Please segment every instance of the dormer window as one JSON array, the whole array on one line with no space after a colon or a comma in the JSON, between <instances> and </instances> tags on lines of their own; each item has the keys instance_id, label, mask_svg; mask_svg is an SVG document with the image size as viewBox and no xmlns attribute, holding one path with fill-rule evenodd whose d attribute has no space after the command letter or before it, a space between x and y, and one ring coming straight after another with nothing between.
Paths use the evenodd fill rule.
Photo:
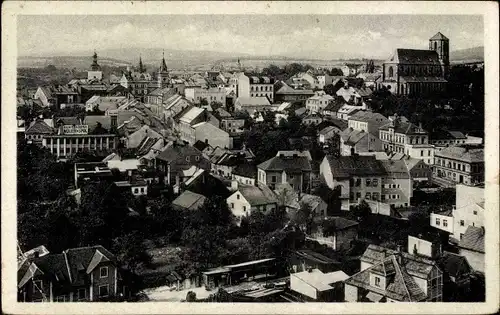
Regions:
<instances>
[{"instance_id":1,"label":"dormer window","mask_svg":"<svg viewBox=\"0 0 500 315\"><path fill-rule=\"evenodd\" d=\"M100 278L107 278L108 276L108 267L101 267L100 270Z\"/></svg>"},{"instance_id":2,"label":"dormer window","mask_svg":"<svg viewBox=\"0 0 500 315\"><path fill-rule=\"evenodd\" d=\"M381 285L381 281L380 277L375 276L374 278L374 282L375 286L380 287Z\"/></svg>"}]
</instances>

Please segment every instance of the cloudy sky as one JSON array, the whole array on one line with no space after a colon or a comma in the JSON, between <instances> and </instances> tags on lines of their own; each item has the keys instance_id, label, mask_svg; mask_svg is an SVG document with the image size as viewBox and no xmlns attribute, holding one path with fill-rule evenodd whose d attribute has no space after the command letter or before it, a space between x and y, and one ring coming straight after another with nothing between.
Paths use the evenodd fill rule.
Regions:
<instances>
[{"instance_id":1,"label":"cloudy sky","mask_svg":"<svg viewBox=\"0 0 500 315\"><path fill-rule=\"evenodd\" d=\"M93 50L142 48L159 48L181 50L204 50L229 52L237 54L270 55L317 58L322 59L350 56L355 57L361 56L386 58L395 48L409 48L426 49L428 39L439 31L450 39L450 49L455 50L484 45L483 20L481 16L456 15L451 16L435 15L278 15L174 15L70 16L55 16L19 16L17 25L18 53L24 56L51 55L86 53Z\"/></svg>"}]
</instances>

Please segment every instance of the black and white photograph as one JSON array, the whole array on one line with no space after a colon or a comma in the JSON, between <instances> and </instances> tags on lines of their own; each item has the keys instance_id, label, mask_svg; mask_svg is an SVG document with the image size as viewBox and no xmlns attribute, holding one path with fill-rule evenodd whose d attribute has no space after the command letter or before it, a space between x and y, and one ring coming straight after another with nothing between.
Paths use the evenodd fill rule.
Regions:
<instances>
[{"instance_id":1,"label":"black and white photograph","mask_svg":"<svg viewBox=\"0 0 500 315\"><path fill-rule=\"evenodd\" d=\"M241 305L232 312L252 312L253 306L275 305L274 313L321 303L339 307L365 306L365 314L386 303L410 303L418 313L429 303L470 303L468 313L479 312L474 306L497 301L483 310L498 310L498 182L498 76L488 77L492 69L498 70L498 47L488 36L498 39L498 28L492 29L485 8L498 14L498 4L477 2L476 9L456 11L457 5L440 14L390 12L391 3L378 3L385 11L358 10L360 6L376 7L376 3L348 3L358 9L352 13L335 13L336 2L314 3L314 10L301 13L302 3L269 2L248 4L231 14L207 1L214 11L202 12L203 3L179 3L177 10L167 11L168 3L132 2L113 11L120 3L88 3L89 11L57 12L57 3L47 2L47 10L36 11L45 4L8 2L18 11L10 26L14 33L1 35L9 45L9 86L3 84L2 97L2 169L13 177L2 177L2 198L9 192L13 201L8 207L2 202L2 229L17 257L1 262L10 267L9 297L20 307L58 306L84 313L87 304L123 306L121 314L138 305L144 310L156 302L176 302L186 309L218 305ZM8 208L10 233L3 229Z\"/></svg>"}]
</instances>

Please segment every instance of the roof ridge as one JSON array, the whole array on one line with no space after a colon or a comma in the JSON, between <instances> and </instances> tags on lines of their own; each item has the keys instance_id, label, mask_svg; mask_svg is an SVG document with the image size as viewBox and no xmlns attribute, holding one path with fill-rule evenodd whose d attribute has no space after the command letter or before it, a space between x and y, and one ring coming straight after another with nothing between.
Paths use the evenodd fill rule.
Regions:
<instances>
[{"instance_id":1,"label":"roof ridge","mask_svg":"<svg viewBox=\"0 0 500 315\"><path fill-rule=\"evenodd\" d=\"M394 263L396 267L395 268L398 272L399 270L399 274L403 283L403 286L405 290L408 295L409 302L412 302L412 299L406 284L406 282L403 276L403 271L402 273L401 267L398 261L397 262L396 254L394 254L392 255L392 259L393 265ZM399 252L398 255L401 255ZM402 255L401 258L403 258Z\"/></svg>"}]
</instances>

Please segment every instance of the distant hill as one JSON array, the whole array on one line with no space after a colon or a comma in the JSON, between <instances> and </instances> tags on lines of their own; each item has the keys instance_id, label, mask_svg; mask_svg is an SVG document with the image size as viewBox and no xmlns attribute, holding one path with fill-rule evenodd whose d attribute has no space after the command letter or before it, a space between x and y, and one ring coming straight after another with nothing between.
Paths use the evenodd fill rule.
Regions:
<instances>
[{"instance_id":1,"label":"distant hill","mask_svg":"<svg viewBox=\"0 0 500 315\"><path fill-rule=\"evenodd\" d=\"M475 47L466 49L451 51L450 54L450 60L451 62L456 61L484 61L484 47L482 46L478 46L480 47Z\"/></svg>"},{"instance_id":2,"label":"distant hill","mask_svg":"<svg viewBox=\"0 0 500 315\"><path fill-rule=\"evenodd\" d=\"M62 56L40 57L20 56L17 61L18 61L17 68L40 68L45 67L49 65L53 65L59 68L78 69L88 69L92 62L92 56ZM103 66L107 66L120 67L126 66L130 64L129 62L117 59L111 58L99 58L99 64Z\"/></svg>"}]
</instances>

